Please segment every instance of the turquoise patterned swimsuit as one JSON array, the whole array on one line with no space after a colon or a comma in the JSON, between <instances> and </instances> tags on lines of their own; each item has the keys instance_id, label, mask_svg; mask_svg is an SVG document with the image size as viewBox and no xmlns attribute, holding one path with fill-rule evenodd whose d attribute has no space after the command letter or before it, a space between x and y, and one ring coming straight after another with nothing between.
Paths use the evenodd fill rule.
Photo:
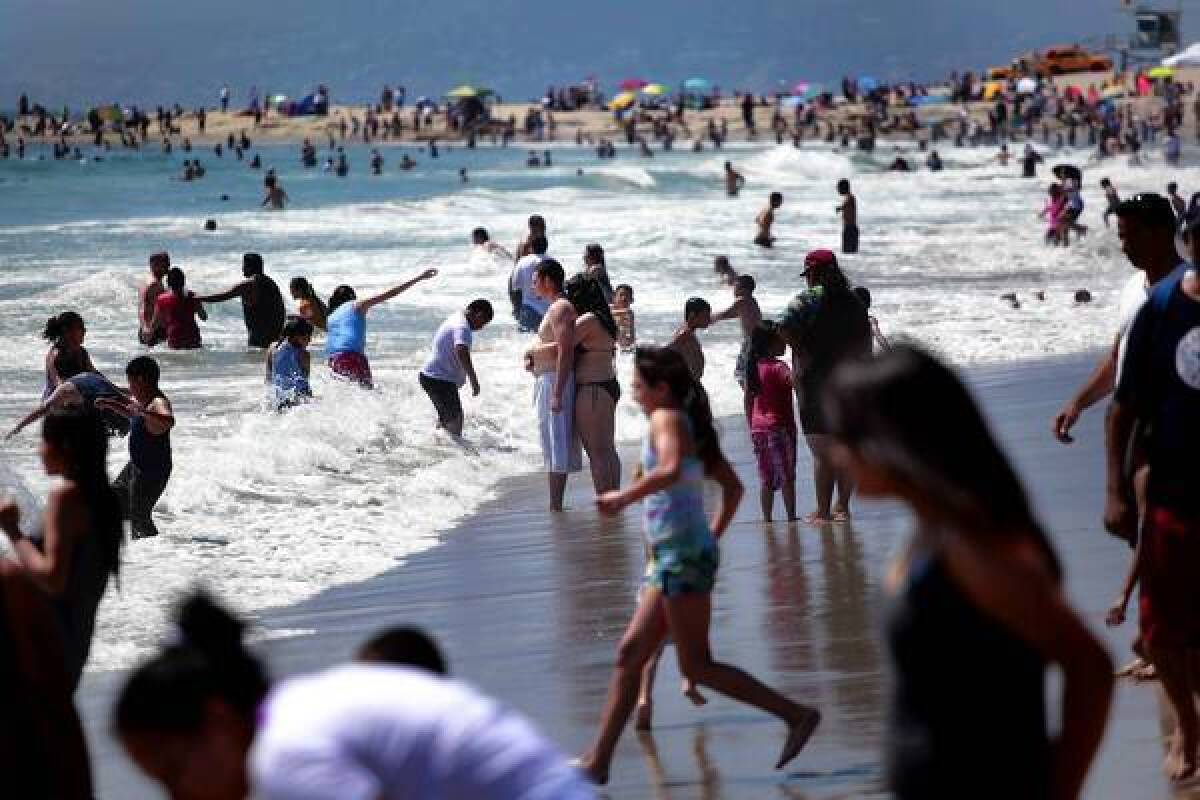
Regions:
<instances>
[{"instance_id":1,"label":"turquoise patterned swimsuit","mask_svg":"<svg viewBox=\"0 0 1200 800\"><path fill-rule=\"evenodd\" d=\"M718 562L718 549L703 507L704 466L695 454L684 457L680 480L668 488L644 498L644 530L650 553L644 582L668 596L696 592L710 592L714 585ZM643 444L642 463L645 473L657 467L657 455L648 435Z\"/></svg>"}]
</instances>

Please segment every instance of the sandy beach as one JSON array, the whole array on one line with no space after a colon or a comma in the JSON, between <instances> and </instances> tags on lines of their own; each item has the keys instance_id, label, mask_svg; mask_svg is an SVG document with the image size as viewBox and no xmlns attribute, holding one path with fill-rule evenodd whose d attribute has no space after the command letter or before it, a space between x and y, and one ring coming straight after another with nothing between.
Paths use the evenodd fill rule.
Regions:
<instances>
[{"instance_id":1,"label":"sandy beach","mask_svg":"<svg viewBox=\"0 0 1200 800\"><path fill-rule=\"evenodd\" d=\"M343 119L349 127L353 119L363 122L373 105L334 102L327 116L286 116L270 109L256 128L251 112L236 108L224 113L215 108L207 110L205 130L202 134L192 109L187 109L179 124L180 134L170 137L177 147L185 137L198 146L209 146L245 132L253 142L298 144L309 138L319 147L331 137L340 139L339 128ZM625 134L611 111L595 109L551 113L554 124L544 139L531 140L523 135L522 123L528 110L541 107L535 102L500 102L489 105L493 120L516 120L517 144L574 143L577 138L619 140ZM729 135L735 142L749 139L739 104L730 96L712 109L685 111L682 146L693 134L701 137L709 121L728 126ZM445 114L438 113L430 126L414 130L412 106L396 110L405 126L399 138L373 138L372 146L424 143L434 138L444 142L462 140L462 134L449 128ZM823 125L861 129L861 122L869 113L861 103L839 105L818 113ZM919 108L893 107L890 112L901 115L913 110L924 127L938 121L958 119L963 107L946 104ZM1053 78L1053 83L1061 89L1072 87L1085 90L1093 84L1098 88L1113 77L1110 73L1083 73ZM774 105L755 108L756 141L772 140L771 123ZM971 118L986 124L992 101L969 103L965 109ZM1157 98L1127 98L1119 101L1146 113L1156 107ZM1200 68L1183 68L1176 70L1176 81L1200 83ZM91 134L66 137L73 144L91 144ZM151 149L163 139L154 123L150 130ZM637 132L647 134L652 128L647 118L638 122ZM1053 119L1047 121L1052 131L1066 129ZM928 126L915 133L915 138L928 138ZM490 134L479 137L482 144L493 142ZM379 118L391 120L392 112L382 114ZM790 109L784 109L786 119L791 123ZM54 140L58 137L50 134L41 139ZM21 121L32 126L32 117ZM899 135L913 137L913 132Z\"/></svg>"},{"instance_id":2,"label":"sandy beach","mask_svg":"<svg viewBox=\"0 0 1200 800\"><path fill-rule=\"evenodd\" d=\"M818 529L761 524L756 502L747 501L722 544L722 568L715 595L714 648L794 697L818 705L826 717L818 735L786 774L770 770L783 731L771 720L714 695L705 708L695 709L678 693L678 675L669 650L659 677L656 728L651 736L625 734L605 796L615 798L850 798L882 795L879 753L887 695L885 654L878 638L879 579L887 560L907 535L907 514L892 505L861 505L852 526ZM509 481L496 499L444 536L440 544L376 579L327 591L299 605L265 612L254 620L265 636L260 647L276 676L317 669L344 659L369 632L392 623L416 623L436 633L448 655L453 672L529 715L568 753L579 751L592 736L617 642L631 611L642 565L637 510L606 523L591 508L591 488L583 475L572 479L566 514L546 513L543 476L531 475ZM1094 411L1079 423L1076 445L1064 447L1049 437L1049 421L1061 401L1093 367L1093 357L1076 357L973 370L968 374L1001 440L1017 464L1066 563L1069 595L1095 630L1103 632L1103 616L1127 565L1128 550L1101 530L1102 468L1101 412ZM1122 684L1086 796L1092 799L1171 797L1158 766L1161 759L1155 686ZM133 800L160 796L132 771L106 732L106 717L122 673L88 674L78 697L89 731L102 799ZM754 465L740 418L723 420L724 446L748 487L755 486ZM1102 633L1116 661L1126 661L1133 625ZM808 460L801 453L801 509L811 504Z\"/></svg>"}]
</instances>

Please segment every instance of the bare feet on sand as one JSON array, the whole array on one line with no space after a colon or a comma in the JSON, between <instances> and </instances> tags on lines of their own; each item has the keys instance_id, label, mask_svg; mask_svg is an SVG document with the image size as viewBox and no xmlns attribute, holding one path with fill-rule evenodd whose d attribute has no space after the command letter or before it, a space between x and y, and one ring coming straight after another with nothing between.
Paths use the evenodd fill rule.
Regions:
<instances>
[{"instance_id":1,"label":"bare feet on sand","mask_svg":"<svg viewBox=\"0 0 1200 800\"><path fill-rule=\"evenodd\" d=\"M1184 782L1196 777L1197 769L1196 753L1194 747L1188 748L1184 746L1183 737L1177 732L1173 737L1171 746L1164 763L1164 771L1172 782Z\"/></svg>"},{"instance_id":2,"label":"bare feet on sand","mask_svg":"<svg viewBox=\"0 0 1200 800\"><path fill-rule=\"evenodd\" d=\"M833 520L829 515L825 515L815 511L806 515L802 520L803 524L811 526L821 526L830 524Z\"/></svg>"},{"instance_id":3,"label":"bare feet on sand","mask_svg":"<svg viewBox=\"0 0 1200 800\"><path fill-rule=\"evenodd\" d=\"M797 756L809 740L819 724L821 719L820 713L815 709L808 708L802 711L801 716L792 724L775 768L780 770Z\"/></svg>"},{"instance_id":4,"label":"bare feet on sand","mask_svg":"<svg viewBox=\"0 0 1200 800\"><path fill-rule=\"evenodd\" d=\"M600 772L593 762L591 755L576 758L571 761L570 765L581 773L583 777L595 784L602 786L607 784L609 779L609 775L607 771Z\"/></svg>"},{"instance_id":5,"label":"bare feet on sand","mask_svg":"<svg viewBox=\"0 0 1200 800\"><path fill-rule=\"evenodd\" d=\"M696 706L704 706L707 702L706 697L700 693L698 689L694 683L685 680L682 687L682 693Z\"/></svg>"},{"instance_id":6,"label":"bare feet on sand","mask_svg":"<svg viewBox=\"0 0 1200 800\"><path fill-rule=\"evenodd\" d=\"M1157 672L1155 666L1141 657L1137 657L1116 672L1114 677L1123 678L1128 678L1140 682L1157 680Z\"/></svg>"}]
</instances>

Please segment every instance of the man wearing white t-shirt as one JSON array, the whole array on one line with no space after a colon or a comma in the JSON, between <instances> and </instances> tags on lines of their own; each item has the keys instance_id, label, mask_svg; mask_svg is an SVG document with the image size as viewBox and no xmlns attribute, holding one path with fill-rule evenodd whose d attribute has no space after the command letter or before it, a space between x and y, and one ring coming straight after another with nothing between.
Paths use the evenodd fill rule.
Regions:
<instances>
[{"instance_id":1,"label":"man wearing white t-shirt","mask_svg":"<svg viewBox=\"0 0 1200 800\"><path fill-rule=\"evenodd\" d=\"M455 435L461 435L463 426L463 411L459 394L460 389L469 379L474 397L479 395L480 388L470 353L474 332L480 330L493 319L493 308L487 299L478 299L471 302L463 312L456 312L446 319L438 329L433 339L430 357L420 371L419 382L430 398L439 416L438 426Z\"/></svg>"},{"instance_id":2,"label":"man wearing white t-shirt","mask_svg":"<svg viewBox=\"0 0 1200 800\"><path fill-rule=\"evenodd\" d=\"M1063 443L1073 442L1070 432L1081 413L1113 393L1129 327L1155 284L1168 275L1180 262L1175 246L1175 214L1169 200L1157 194L1144 192L1117 205L1118 235L1124 253L1136 270L1122 290L1119 301L1119 325L1114 341L1089 377L1053 420L1053 434ZM1200 216L1183 224L1194 226L1200 224Z\"/></svg>"},{"instance_id":3,"label":"man wearing white t-shirt","mask_svg":"<svg viewBox=\"0 0 1200 800\"><path fill-rule=\"evenodd\" d=\"M510 278L509 289L514 314L521 332L533 332L538 330L549 304L533 290L533 279L537 268L546 258L548 243L544 235L536 235L530 238L529 247L531 252L517 261Z\"/></svg>"}]
</instances>

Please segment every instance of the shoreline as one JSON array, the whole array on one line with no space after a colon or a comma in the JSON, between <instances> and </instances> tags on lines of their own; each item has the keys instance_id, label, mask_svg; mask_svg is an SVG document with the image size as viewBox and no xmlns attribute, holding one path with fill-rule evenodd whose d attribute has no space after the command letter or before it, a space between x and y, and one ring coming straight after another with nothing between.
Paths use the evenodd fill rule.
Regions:
<instances>
[{"instance_id":1,"label":"shoreline","mask_svg":"<svg viewBox=\"0 0 1200 800\"><path fill-rule=\"evenodd\" d=\"M566 514L546 513L544 480L539 472L499 482L494 497L404 564L361 583L328 589L297 605L264 610L250 619L267 636L259 645L275 677L314 669L345 659L372 630L402 622L426 626L442 642L453 672L528 715L569 754L584 746L598 715L616 643L631 611L643 561L636 509L612 522L600 521L591 506L587 472L571 478ZM789 694L817 702L827 719L786 780L764 762L781 734L768 719L715 696L705 709L693 710L676 692L677 671L668 652L656 695L657 729L650 740L627 733L618 754L610 796L766 796L847 797L880 791L878 743L883 734L884 656L875 630L880 570L907 531L907 516L895 507L862 504L851 528L763 527L754 498L755 469L739 416L722 418L723 445L749 490L723 546L722 574L715 592L714 647ZM1129 558L1119 543L1099 532L1101 413L1094 410L1079 423L1077 445L1065 448L1049 437L1049 419L1062 400L1094 365L1094 353L964 370L1044 517L1067 567L1068 592L1093 628L1101 631L1104 611ZM1120 684L1105 743L1089 782L1088 797L1147 796L1147 783L1166 798L1156 747L1158 719L1153 687ZM157 797L132 771L105 730L108 708L124 672L88 673L77 699L88 730L101 798ZM1118 662L1126 657L1131 627L1101 633ZM809 462L801 447L798 508L811 507Z\"/></svg>"},{"instance_id":2,"label":"shoreline","mask_svg":"<svg viewBox=\"0 0 1200 800\"><path fill-rule=\"evenodd\" d=\"M174 147L188 137L194 146L212 146L244 131L253 142L300 145L307 137L319 148L337 133L340 120L363 119L377 107L372 103L334 103L326 116L285 116L270 111L263 117L265 125L255 128L253 116L248 110L221 112L215 108L206 108L207 121L205 133L199 133L194 109L185 109L178 134L164 136L153 122L143 148L170 138ZM548 143L578 144L576 136L594 140L607 138L621 145L625 134L611 111L593 108L551 112L556 130L547 138L527 137L522 131L522 119L529 109L542 109L539 101L494 103L490 108L493 121L503 121L512 117L516 122L515 147L538 146ZM709 122L728 124L728 141L769 143L774 139L771 122L775 104L756 105L754 117L758 135L750 139L739 107L732 96L725 96L715 108L685 111L684 119L701 139ZM337 144L353 143L377 146L427 144L432 139L448 144L467 143L464 133L450 130L444 112L436 113L433 126L414 130L412 105L400 109L393 109L404 124L400 136L382 140L378 135L366 142L361 135L337 137ZM929 123L939 120L957 120L964 111L971 120L986 124L994 102L982 100L963 105L891 106L888 110L898 116L912 112L925 126L915 131L896 131L894 138L918 141L929 138ZM821 122L831 130L845 126L855 130L868 111L861 102L819 110L816 131L805 136L804 141L823 138ZM1099 85L1113 77L1113 73L1083 73L1051 78L1051 84L1060 89ZM1144 111L1160 99L1155 97L1125 97L1118 101ZM1200 68L1177 68L1177 81L1200 84ZM72 146L92 145L93 135L77 132L64 138ZM61 139L55 132L38 137L27 134L29 143L53 143ZM1055 133L1067 130L1065 122L1051 118L1045 121ZM31 123L32 116L15 120L10 135L17 136L22 123ZM643 119L635 126L638 134L649 134L653 128ZM793 116L790 109L782 110L790 128L783 141L790 141ZM686 124L678 141L681 148L690 138ZM480 145L494 138L490 132L478 134ZM377 113L380 120L391 119L393 111ZM109 130L106 136L120 143L119 135ZM881 132L876 138L886 142L893 138ZM1011 141L1022 141L1024 137L1015 131ZM654 109L648 113L658 116L665 112Z\"/></svg>"}]
</instances>

